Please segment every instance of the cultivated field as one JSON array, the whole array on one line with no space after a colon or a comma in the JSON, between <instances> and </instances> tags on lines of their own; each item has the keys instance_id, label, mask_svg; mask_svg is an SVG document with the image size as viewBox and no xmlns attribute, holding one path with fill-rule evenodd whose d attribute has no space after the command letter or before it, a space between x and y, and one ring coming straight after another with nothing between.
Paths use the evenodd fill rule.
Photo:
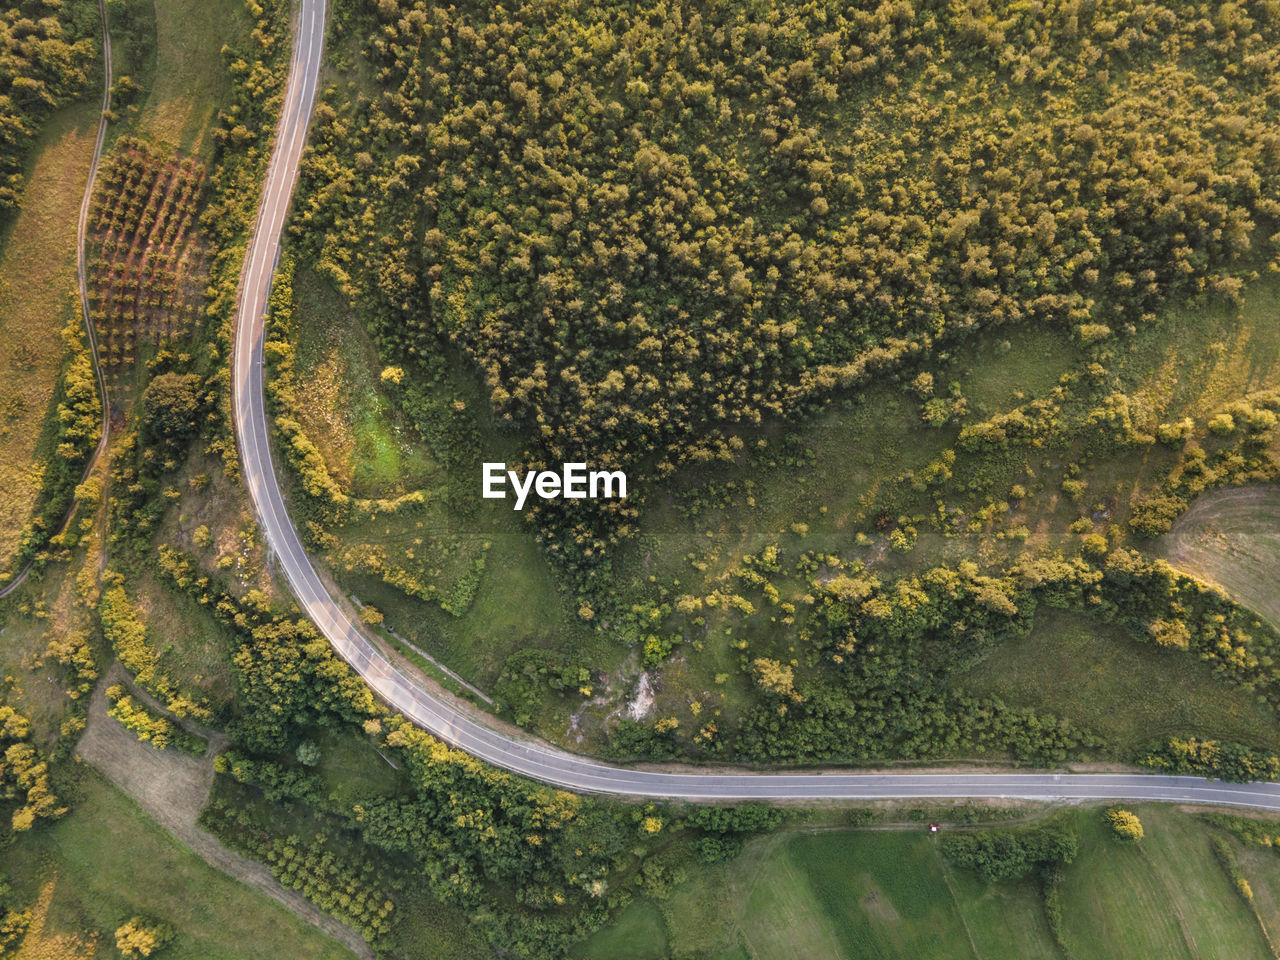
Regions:
<instances>
[{"instance_id":1,"label":"cultivated field","mask_svg":"<svg viewBox=\"0 0 1280 960\"><path fill-rule=\"evenodd\" d=\"M204 292L203 246L196 220L205 176L204 166L193 159L174 159L141 141L131 138L119 141L98 175L88 226L92 243L88 284L91 312L99 338L100 360L112 373L133 363L142 344L164 345L187 333L200 315Z\"/></svg>"},{"instance_id":2,"label":"cultivated field","mask_svg":"<svg viewBox=\"0 0 1280 960\"><path fill-rule=\"evenodd\" d=\"M1224 489L1204 493L1175 524L1172 530L1157 542L1155 550L1175 566L1196 577L1222 587L1233 597L1280 628L1280 590L1276 589L1280 567L1280 488L1268 486Z\"/></svg>"},{"instance_id":3,"label":"cultivated field","mask_svg":"<svg viewBox=\"0 0 1280 960\"><path fill-rule=\"evenodd\" d=\"M610 924L574 951L577 960L654 960L669 955L698 955L720 960L781 960L802 955L807 960L917 960L921 957L984 960L1057 960L1062 956L1048 925L1037 871L1020 880L989 884L943 859L938 839L921 828L909 830L843 830L781 833L752 841L741 856L725 866L689 866L689 879L660 901L639 897ZM1116 842L1101 822L1099 808L1082 809L1072 814L1080 840L1079 856L1062 870L1063 940L1077 960L1172 960L1263 960L1271 956L1257 922L1214 858L1209 842L1217 833L1192 813L1162 806L1137 806L1147 836L1137 848ZM1266 923L1277 919L1274 890L1280 889L1280 857L1272 850L1232 842Z\"/></svg>"}]
</instances>

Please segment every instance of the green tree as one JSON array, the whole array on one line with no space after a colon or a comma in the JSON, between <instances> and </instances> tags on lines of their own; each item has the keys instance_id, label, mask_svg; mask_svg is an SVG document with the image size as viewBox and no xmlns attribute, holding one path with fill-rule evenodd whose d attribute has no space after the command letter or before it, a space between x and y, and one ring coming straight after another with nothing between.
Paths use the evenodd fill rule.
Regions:
<instances>
[{"instance_id":1,"label":"green tree","mask_svg":"<svg viewBox=\"0 0 1280 960\"><path fill-rule=\"evenodd\" d=\"M149 431L155 436L166 441L176 442L194 433L198 427L198 418L204 401L201 378L194 374L180 374L168 372L156 376L148 385L143 395L144 420Z\"/></svg>"}]
</instances>

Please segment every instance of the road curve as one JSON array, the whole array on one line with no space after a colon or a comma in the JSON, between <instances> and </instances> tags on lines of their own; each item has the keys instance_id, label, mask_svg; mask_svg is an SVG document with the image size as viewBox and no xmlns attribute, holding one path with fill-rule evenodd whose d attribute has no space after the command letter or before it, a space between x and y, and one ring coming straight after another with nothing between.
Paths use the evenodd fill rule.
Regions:
<instances>
[{"instance_id":1,"label":"road curve","mask_svg":"<svg viewBox=\"0 0 1280 960\"><path fill-rule=\"evenodd\" d=\"M110 425L110 409L107 382L101 365L88 297L85 250L87 223L95 181L107 130L111 99L112 76L110 35L105 0L98 0L103 38L104 76L103 96L91 163L77 221L77 282L83 322L102 407L102 428L99 441L82 474L81 483L87 481L108 444ZM0 599L7 597L23 585L35 563L34 557L0 591ZM78 508L78 501L72 501L59 530L65 530Z\"/></svg>"},{"instance_id":2,"label":"road curve","mask_svg":"<svg viewBox=\"0 0 1280 960\"><path fill-rule=\"evenodd\" d=\"M390 706L437 737L493 765L570 791L692 800L1003 798L1033 801L1062 800L1137 800L1219 804L1280 811L1280 783L1231 784L1190 777L1149 774L959 773L794 773L760 774L709 771L665 772L609 766L532 740L517 740L466 717L397 670L332 598L314 568L289 517L272 462L263 388L264 310L317 89L323 51L325 0L300 0L286 94L255 228L247 251L237 312L233 361L233 407L243 478L270 550L274 553L299 603L336 650Z\"/></svg>"}]
</instances>

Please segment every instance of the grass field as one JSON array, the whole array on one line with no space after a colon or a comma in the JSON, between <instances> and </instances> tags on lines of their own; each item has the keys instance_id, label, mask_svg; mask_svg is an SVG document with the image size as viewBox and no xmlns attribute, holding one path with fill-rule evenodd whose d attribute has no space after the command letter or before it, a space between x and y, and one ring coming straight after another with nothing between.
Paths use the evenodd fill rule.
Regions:
<instances>
[{"instance_id":1,"label":"grass field","mask_svg":"<svg viewBox=\"0 0 1280 960\"><path fill-rule=\"evenodd\" d=\"M655 960L667 956L702 956L713 960L809 958L816 960L934 960L1062 960L1047 923L1039 878L1034 872L1022 880L990 884L944 861L936 838L921 830L847 830L784 832L752 841L735 861L717 866L689 865L688 879L660 903L638 897L610 924L573 950L575 960ZM1134 806L1147 832L1139 848L1118 843L1101 821L1101 808L1084 808L1070 813L1080 837L1080 855L1062 870L1063 937L1076 960L1263 960L1270 955L1257 922L1215 861L1209 842L1214 833L1194 813L1159 805ZM1235 846L1254 890L1260 912L1268 922L1280 922L1280 856L1273 850Z\"/></svg>"},{"instance_id":2,"label":"grass field","mask_svg":"<svg viewBox=\"0 0 1280 960\"><path fill-rule=\"evenodd\" d=\"M989 888L944 866L934 838L921 831L845 830L782 834L753 841L739 858L725 866L689 866L689 879L659 905L640 899L573 953L581 960L655 960L666 955L701 955L721 960L746 956L758 960L863 958L1025 960L1055 956L1036 891L1013 886Z\"/></svg>"},{"instance_id":3,"label":"grass field","mask_svg":"<svg viewBox=\"0 0 1280 960\"><path fill-rule=\"evenodd\" d=\"M5 850L4 869L22 902L34 902L44 884L55 881L48 912L47 933L64 936L102 934L95 956L101 960L119 956L114 944L113 930L137 913L167 921L178 929L178 939L163 952L171 960L242 960L247 957L350 958L350 953L263 895L213 869L155 825L131 801L88 770L83 771L71 814L51 826L36 830Z\"/></svg>"},{"instance_id":4,"label":"grass field","mask_svg":"<svg viewBox=\"0 0 1280 960\"><path fill-rule=\"evenodd\" d=\"M0 507L0 570L7 564L39 493L45 465L38 448L52 409L63 352L61 329L76 318L75 240L78 208L87 177L98 115L97 104L77 104L59 111L46 123L36 143L19 213L0 251L0 432L0 488L6 492Z\"/></svg>"},{"instance_id":5,"label":"grass field","mask_svg":"<svg viewBox=\"0 0 1280 960\"><path fill-rule=\"evenodd\" d=\"M299 269L295 282L295 297L306 306L306 322L298 324L295 373L304 429L322 451L331 474L347 490L359 497L386 497L428 486L439 480L440 468L434 463L413 428L401 416L380 387L381 368L374 345L335 290L309 268Z\"/></svg>"},{"instance_id":6,"label":"grass field","mask_svg":"<svg viewBox=\"0 0 1280 960\"><path fill-rule=\"evenodd\" d=\"M1081 811L1078 817L1081 834L1080 857L1067 869L1062 889L1066 941L1078 960L1111 960L1116 957L1163 960L1181 957L1197 960L1244 960L1269 956L1259 928L1213 858L1207 829L1190 814L1156 806L1135 807L1147 833L1139 848L1114 842L1095 811Z\"/></svg>"},{"instance_id":7,"label":"grass field","mask_svg":"<svg viewBox=\"0 0 1280 960\"><path fill-rule=\"evenodd\" d=\"M1276 589L1276 571L1280 564L1280 487L1248 487L1217 490L1202 494L1167 534L1156 541L1153 551L1191 575L1224 588L1232 598L1250 608L1280 630L1280 593Z\"/></svg>"},{"instance_id":8,"label":"grass field","mask_svg":"<svg viewBox=\"0 0 1280 960\"><path fill-rule=\"evenodd\" d=\"M214 148L212 133L218 111L230 90L230 82L221 53L223 45L247 39L250 26L242 0L167 0L155 6L157 38L156 69L150 92L136 119L135 129L138 134L182 151L210 159Z\"/></svg>"},{"instance_id":9,"label":"grass field","mask_svg":"<svg viewBox=\"0 0 1280 960\"><path fill-rule=\"evenodd\" d=\"M209 701L215 710L228 708L233 696L232 655L238 644L233 634L212 615L209 610L171 587L163 584L150 573L145 573L127 585L129 596L136 604L146 627L148 644L160 653L160 672L167 676L183 691Z\"/></svg>"},{"instance_id":10,"label":"grass field","mask_svg":"<svg viewBox=\"0 0 1280 960\"><path fill-rule=\"evenodd\" d=\"M1047 609L1038 613L1035 627L1028 637L1008 641L969 672L956 678L954 685L964 692L997 696L1010 704L1054 712L1107 739L1124 757L1164 736L1195 731L1198 735L1252 743L1274 749L1280 741L1280 726L1244 690L1215 679L1207 665L1179 651L1164 650L1132 639L1126 630L1073 614Z\"/></svg>"}]
</instances>

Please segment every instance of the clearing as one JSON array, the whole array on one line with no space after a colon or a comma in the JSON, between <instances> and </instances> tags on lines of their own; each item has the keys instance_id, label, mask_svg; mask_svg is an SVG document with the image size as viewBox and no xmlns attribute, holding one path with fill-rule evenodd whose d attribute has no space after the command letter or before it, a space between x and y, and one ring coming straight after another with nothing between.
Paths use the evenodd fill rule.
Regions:
<instances>
[{"instance_id":1,"label":"clearing","mask_svg":"<svg viewBox=\"0 0 1280 960\"><path fill-rule=\"evenodd\" d=\"M75 258L78 208L88 173L98 118L98 103L72 105L51 116L38 137L18 214L0 253L0 402L0 488L6 492L0 507L0 571L6 569L39 495L50 450L43 449L55 399L64 349L60 331L70 322L77 322Z\"/></svg>"},{"instance_id":2,"label":"clearing","mask_svg":"<svg viewBox=\"0 0 1280 960\"><path fill-rule=\"evenodd\" d=\"M1223 588L1234 600L1252 609L1280 630L1280 593L1276 589L1276 572L1280 564L1280 488L1269 486L1218 489L1201 495L1174 525L1170 532L1155 542L1154 552L1188 574Z\"/></svg>"},{"instance_id":3,"label":"clearing","mask_svg":"<svg viewBox=\"0 0 1280 960\"><path fill-rule=\"evenodd\" d=\"M998 697L1010 704L1053 712L1105 739L1125 757L1163 737L1194 732L1201 737L1225 739L1275 749L1280 737L1275 718L1240 687L1215 679L1209 666L1184 652L1137 641L1125 629L1065 611L1042 609L1029 636L1005 641L983 661L955 679L954 686L962 693Z\"/></svg>"}]
</instances>

